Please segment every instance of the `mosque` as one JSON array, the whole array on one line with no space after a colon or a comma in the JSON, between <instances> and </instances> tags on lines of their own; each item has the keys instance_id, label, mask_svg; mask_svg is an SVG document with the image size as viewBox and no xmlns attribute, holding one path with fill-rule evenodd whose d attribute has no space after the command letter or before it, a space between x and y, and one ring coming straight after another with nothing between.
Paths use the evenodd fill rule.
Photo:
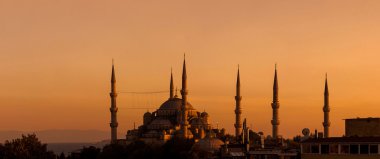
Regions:
<instances>
[{"instance_id":1,"label":"mosque","mask_svg":"<svg viewBox=\"0 0 380 159\"><path fill-rule=\"evenodd\" d=\"M126 137L126 144L137 139L141 140L147 143L156 143L161 144L174 137L177 137L191 139L208 139L211 137L224 135L226 129L214 129L210 123L209 115L206 111L201 112L196 110L187 99L188 94L187 83L186 62L184 58L183 64L182 81L181 98L178 97L177 91L174 90L173 76L171 73L170 82L170 93L169 97L156 111L150 112L146 112L143 116L143 124L137 128L132 130L128 130ZM116 115L117 111L116 102L117 93L116 92L116 84L114 67L112 67L111 86L111 94L110 92L111 100L111 121L110 125L111 129L111 142L118 142L116 130L118 125ZM216 143L223 144L220 140Z\"/></svg>"},{"instance_id":2,"label":"mosque","mask_svg":"<svg viewBox=\"0 0 380 159\"><path fill-rule=\"evenodd\" d=\"M174 92L173 76L171 73L170 84L170 94L168 100L163 103L156 111L150 112L146 112L143 116L143 125L128 131L126 137L126 142L133 141L137 139L142 140L148 143L162 143L174 137L199 140L207 137L211 137L215 136L220 137L225 135L225 129L214 129L210 123L210 117L208 113L204 111L204 112L197 111L190 103L187 99L188 95L186 66L186 62L185 58L183 62L182 81L182 87L180 91L181 98L178 97L177 91ZM241 107L240 80L239 68L237 72L235 103L236 102L234 113L235 113L235 121L234 125L235 131L235 137L237 141L247 139L248 137L249 128L242 123L241 113L242 113ZM112 64L111 85L111 91L110 95L111 99L111 105L110 109L111 115L111 121L110 125L111 129L111 143L118 143L117 132L118 123L117 120L117 113L118 109L116 105L117 92L116 91L116 80L114 68ZM279 138L278 132L278 128L280 124L278 112L280 106L278 96L277 68L275 71L273 90L273 100L271 104L273 112L273 117L271 121L272 127L272 137L275 139Z\"/></svg>"},{"instance_id":3,"label":"mosque","mask_svg":"<svg viewBox=\"0 0 380 159\"><path fill-rule=\"evenodd\" d=\"M242 122L241 113L242 115L241 104L242 97L240 93L240 73L238 68L237 73L235 102L235 119L234 126L235 130L233 139L229 139L225 141L219 139L226 137L225 129L215 129L210 123L210 117L208 113L204 111L202 112L198 111L192 106L188 100L187 74L186 71L186 61L185 58L183 62L182 81L182 87L180 91L181 99L178 94L174 89L173 76L171 72L170 81L170 93L168 98L156 111L150 112L146 112L143 116L143 124L137 128L127 131L126 139L117 139L117 129L118 125L117 118L117 113L118 109L116 105L116 100L117 96L114 66L112 64L111 85L111 94L110 92L111 104L110 110L111 116L111 120L110 124L111 130L111 143L119 143L128 144L136 140L140 140L150 144L163 144L167 141L173 138L194 139L195 143L192 150L199 150L206 151L211 154L220 151L222 158L244 158L250 156L254 156L254 158L270 157L279 158L296 158L297 152L289 152L285 151L284 142L279 132L279 124L280 126L279 113L280 104L278 95L279 90L277 76L277 66L275 69L273 87L273 99L271 104L272 112L272 119L270 122L272 126L272 135L265 138L263 134L258 133L254 137L255 133L247 126L246 119ZM330 110L329 103L329 96L326 75L323 113L324 111L324 121L322 124L324 128L323 138L329 138L329 129L330 125L329 114ZM254 138L256 141L249 141Z\"/></svg>"}]
</instances>

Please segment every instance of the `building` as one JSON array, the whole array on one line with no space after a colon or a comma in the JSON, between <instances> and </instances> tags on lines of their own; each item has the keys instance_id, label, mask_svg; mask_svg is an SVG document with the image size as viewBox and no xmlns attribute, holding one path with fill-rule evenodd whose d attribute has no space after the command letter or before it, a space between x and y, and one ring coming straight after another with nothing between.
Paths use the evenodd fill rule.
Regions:
<instances>
[{"instance_id":1,"label":"building","mask_svg":"<svg viewBox=\"0 0 380 159\"><path fill-rule=\"evenodd\" d=\"M304 159L376 159L380 159L380 152L379 148L380 142L380 118L361 118L345 119L345 137L329 137L329 128L330 124L329 117L330 108L329 103L329 95L327 81L327 74L326 76L325 84L324 101L324 105L323 109L324 115L324 122L322 123L324 127L324 133L320 133L316 130L314 135L309 136L309 129L304 129L303 132L304 136L301 143L301 158Z\"/></svg>"},{"instance_id":2,"label":"building","mask_svg":"<svg viewBox=\"0 0 380 159\"><path fill-rule=\"evenodd\" d=\"M380 137L380 118L354 118L350 119L345 119L345 135L349 137L353 136L362 137L366 136L369 137L369 136L374 137Z\"/></svg>"},{"instance_id":3,"label":"building","mask_svg":"<svg viewBox=\"0 0 380 159\"><path fill-rule=\"evenodd\" d=\"M332 137L328 138L311 138L301 143L301 158L304 159L379 159L380 157L379 149L380 141L380 137Z\"/></svg>"},{"instance_id":4,"label":"building","mask_svg":"<svg viewBox=\"0 0 380 159\"><path fill-rule=\"evenodd\" d=\"M298 153L293 151L292 152L290 151L284 152L283 150L279 149L278 150L274 149L270 149L266 150L264 149L262 150L257 150L249 151L248 154L249 158L252 159L297 159L298 155Z\"/></svg>"},{"instance_id":5,"label":"building","mask_svg":"<svg viewBox=\"0 0 380 159\"><path fill-rule=\"evenodd\" d=\"M337 159L380 159L380 152L379 148L380 142L380 118L355 118L353 119L345 119L345 137L333 137L325 138L319 137L311 138L307 139L301 143L301 153L302 159L328 159L332 158Z\"/></svg>"},{"instance_id":6,"label":"building","mask_svg":"<svg viewBox=\"0 0 380 159\"><path fill-rule=\"evenodd\" d=\"M130 130L127 133L126 137L127 143L131 142L138 139L150 143L162 144L173 137L177 137L191 139L196 139L196 141L203 139L206 135L212 131L218 136L220 133L224 133L224 131L216 129L212 129L210 122L210 117L208 113L204 111L204 112L197 111L190 103L187 98L188 93L187 86L187 81L186 64L185 59L183 63L182 81L181 98L178 97L177 90L174 94L173 76L171 72L170 83L170 93L169 97L156 111L150 112L146 112L143 116L143 124L136 129Z\"/></svg>"}]
</instances>

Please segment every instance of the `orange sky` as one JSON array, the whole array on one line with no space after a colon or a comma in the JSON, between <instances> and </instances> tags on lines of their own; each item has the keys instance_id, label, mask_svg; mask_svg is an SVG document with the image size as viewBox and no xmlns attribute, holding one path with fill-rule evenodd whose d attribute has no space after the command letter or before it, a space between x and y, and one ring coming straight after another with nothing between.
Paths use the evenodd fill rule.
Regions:
<instances>
[{"instance_id":1,"label":"orange sky","mask_svg":"<svg viewBox=\"0 0 380 159\"><path fill-rule=\"evenodd\" d=\"M331 135L340 137L344 132L344 118L380 116L380 67L379 58L380 44L380 0L321 0L257 1L253 0L241 1L190 1L166 0L156 1L90 0L72 0L56 1L46 0L20 1L6 0L0 2L0 113L0 130L86 129L109 130L110 115L109 110L110 103L109 99L111 59L115 58L116 66L117 86L119 91L150 91L165 90L169 88L170 67L172 66L176 85L180 87L183 52L186 52L188 75L189 100L196 109L208 111L214 124L218 122L220 127L225 127L229 133L233 132L234 99L237 64L241 67L242 102L243 114L255 131L263 131L266 135L271 133L271 104L274 67L274 63L278 62L281 132L287 138L301 133L302 128L322 129L324 74L328 72L329 79L331 114ZM133 127L133 121L141 125L143 113L147 110L126 109L142 100L127 94L120 94L118 98L118 107L119 132L125 132ZM163 93L162 96L147 97L150 103L157 107L169 96Z\"/></svg>"}]
</instances>

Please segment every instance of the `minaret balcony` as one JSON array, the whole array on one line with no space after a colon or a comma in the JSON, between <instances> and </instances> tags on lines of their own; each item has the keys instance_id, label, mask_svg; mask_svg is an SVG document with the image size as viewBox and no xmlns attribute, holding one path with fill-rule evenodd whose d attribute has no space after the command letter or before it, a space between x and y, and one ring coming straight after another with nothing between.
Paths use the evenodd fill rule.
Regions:
<instances>
[{"instance_id":1,"label":"minaret balcony","mask_svg":"<svg viewBox=\"0 0 380 159\"><path fill-rule=\"evenodd\" d=\"M235 122L234 127L237 128L241 128L242 126L242 124L238 123L240 124L236 124Z\"/></svg>"},{"instance_id":2,"label":"minaret balcony","mask_svg":"<svg viewBox=\"0 0 380 159\"><path fill-rule=\"evenodd\" d=\"M329 127L331 123L332 122L327 121L329 122L324 122L322 123L324 127Z\"/></svg>"},{"instance_id":3,"label":"minaret balcony","mask_svg":"<svg viewBox=\"0 0 380 159\"><path fill-rule=\"evenodd\" d=\"M118 108L116 107L111 107L110 110L110 112L117 112L118 110Z\"/></svg>"},{"instance_id":4,"label":"minaret balcony","mask_svg":"<svg viewBox=\"0 0 380 159\"><path fill-rule=\"evenodd\" d=\"M275 109L279 109L280 105L278 102L275 102L271 104L272 108Z\"/></svg>"},{"instance_id":5,"label":"minaret balcony","mask_svg":"<svg viewBox=\"0 0 380 159\"><path fill-rule=\"evenodd\" d=\"M280 121L278 120L271 120L271 124L274 125L280 125Z\"/></svg>"},{"instance_id":6,"label":"minaret balcony","mask_svg":"<svg viewBox=\"0 0 380 159\"><path fill-rule=\"evenodd\" d=\"M111 122L110 125L110 127L118 127L118 123L116 122Z\"/></svg>"},{"instance_id":7,"label":"minaret balcony","mask_svg":"<svg viewBox=\"0 0 380 159\"><path fill-rule=\"evenodd\" d=\"M110 95L112 97L117 97L117 93L115 92L111 92Z\"/></svg>"},{"instance_id":8,"label":"minaret balcony","mask_svg":"<svg viewBox=\"0 0 380 159\"><path fill-rule=\"evenodd\" d=\"M187 95L188 94L188 90L183 90L183 89L179 92L181 92L181 95Z\"/></svg>"}]
</instances>

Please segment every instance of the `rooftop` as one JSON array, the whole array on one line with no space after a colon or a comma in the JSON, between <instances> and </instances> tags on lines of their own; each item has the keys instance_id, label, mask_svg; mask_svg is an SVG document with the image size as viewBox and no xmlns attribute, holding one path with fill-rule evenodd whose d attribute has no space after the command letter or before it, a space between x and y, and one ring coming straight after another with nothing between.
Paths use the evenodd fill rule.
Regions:
<instances>
[{"instance_id":1,"label":"rooftop","mask_svg":"<svg viewBox=\"0 0 380 159\"><path fill-rule=\"evenodd\" d=\"M380 117L370 117L364 118L356 117L358 118L354 118L342 119L345 120L380 120Z\"/></svg>"},{"instance_id":2,"label":"rooftop","mask_svg":"<svg viewBox=\"0 0 380 159\"><path fill-rule=\"evenodd\" d=\"M380 143L380 137L331 137L329 138L320 138L314 139L316 138L308 139L302 142L303 143Z\"/></svg>"}]
</instances>

